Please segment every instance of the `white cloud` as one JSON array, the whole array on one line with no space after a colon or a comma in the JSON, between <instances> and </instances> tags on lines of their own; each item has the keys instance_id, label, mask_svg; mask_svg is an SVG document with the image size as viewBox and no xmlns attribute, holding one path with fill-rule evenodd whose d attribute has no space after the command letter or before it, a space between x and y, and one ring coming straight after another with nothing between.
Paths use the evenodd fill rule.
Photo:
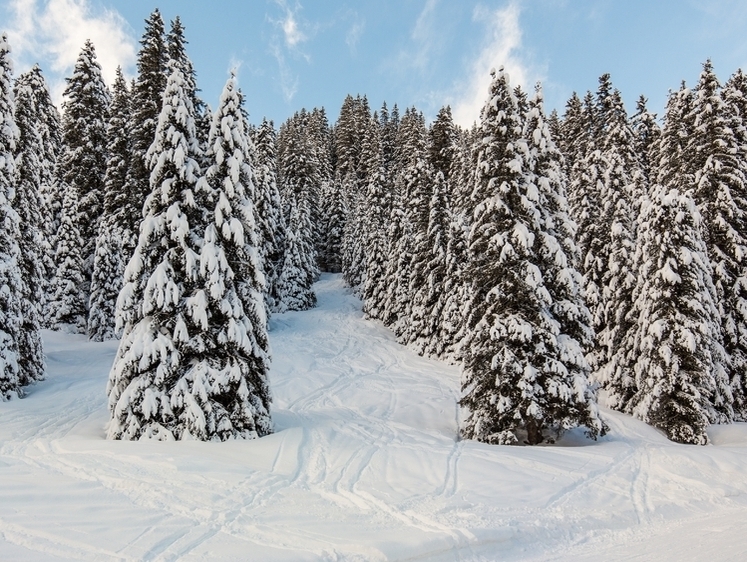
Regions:
<instances>
[{"instance_id":1,"label":"white cloud","mask_svg":"<svg viewBox=\"0 0 747 562\"><path fill-rule=\"evenodd\" d=\"M365 29L365 20L361 19L356 19L353 23L348 30L346 34L345 41L349 48L352 53L355 53L357 45Z\"/></svg>"},{"instance_id":2,"label":"white cloud","mask_svg":"<svg viewBox=\"0 0 747 562\"><path fill-rule=\"evenodd\" d=\"M290 49L294 49L300 44L306 41L308 37L302 30L297 17L297 13L300 8L300 4L296 4L295 8L291 9L285 0L276 0L276 3L283 9L285 13L282 19L277 23L282 30L286 46Z\"/></svg>"},{"instance_id":3,"label":"white cloud","mask_svg":"<svg viewBox=\"0 0 747 562\"><path fill-rule=\"evenodd\" d=\"M534 83L542 78L541 74L522 58L520 51L522 44L522 33L519 20L520 10L518 2L513 1L503 8L491 11L481 5L476 8L472 20L484 23L486 34L482 48L471 67L460 93L455 96L452 105L454 121L466 127L479 120L480 112L485 102L491 81L490 70L503 66L509 76L512 86L521 85L525 90L530 91Z\"/></svg>"},{"instance_id":4,"label":"white cloud","mask_svg":"<svg viewBox=\"0 0 747 562\"><path fill-rule=\"evenodd\" d=\"M64 77L70 75L76 60L86 40L90 39L94 44L104 78L109 85L113 82L117 65L121 65L126 70L133 68L136 57L136 42L130 34L130 27L121 15L114 10L94 9L90 0L10 0L10 10L13 15L8 25L8 36L19 73L37 62L42 66L53 90L55 101L59 103L64 86Z\"/></svg>"}]
</instances>

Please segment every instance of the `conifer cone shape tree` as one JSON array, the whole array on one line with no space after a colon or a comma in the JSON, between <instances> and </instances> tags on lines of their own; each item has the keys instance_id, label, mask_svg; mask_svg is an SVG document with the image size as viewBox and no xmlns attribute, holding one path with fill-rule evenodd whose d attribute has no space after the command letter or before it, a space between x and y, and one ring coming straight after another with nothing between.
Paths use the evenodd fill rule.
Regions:
<instances>
[{"instance_id":1,"label":"conifer cone shape tree","mask_svg":"<svg viewBox=\"0 0 747 562\"><path fill-rule=\"evenodd\" d=\"M284 247L285 225L282 209L282 203L277 181L276 137L273 124L265 119L254 134L256 157L254 169L254 182L256 205L256 217L259 233L259 249L265 277L265 300L268 311L275 311L279 300L277 284L282 267Z\"/></svg>"},{"instance_id":2,"label":"conifer cone shape tree","mask_svg":"<svg viewBox=\"0 0 747 562\"><path fill-rule=\"evenodd\" d=\"M31 87L38 85L31 79L33 74L17 81L15 91L15 121L19 132L16 147L16 161L15 196L12 204L19 217L19 264L22 280L22 295L23 321L18 343L20 358L21 385L44 379L45 367L40 330L40 315L43 311L47 292L46 279L47 267L51 260L51 249L46 239L45 232L49 215L42 193L42 184L44 177L44 141L39 127L40 117L37 110L36 94Z\"/></svg>"},{"instance_id":3,"label":"conifer cone shape tree","mask_svg":"<svg viewBox=\"0 0 747 562\"><path fill-rule=\"evenodd\" d=\"M569 360L565 350L580 347L571 334L563 334L555 312L555 270L547 266L564 253L557 239L547 228L554 217L547 210L546 196L529 178L531 167L526 141L522 137L522 122L516 98L509 87L507 76L502 70L493 76L488 99L481 116L481 142L477 157L474 195L476 206L469 241L469 264L467 273L472 289L463 375L463 396L459 404L469 410L462 431L464 437L497 444L512 444L524 433L528 444L542 443L548 431L558 432L584 424L589 436L594 438L605 429L596 412L595 394L585 371L575 356Z\"/></svg>"},{"instance_id":4,"label":"conifer cone shape tree","mask_svg":"<svg viewBox=\"0 0 747 562\"><path fill-rule=\"evenodd\" d=\"M17 137L17 130L14 119L14 97L12 85L12 63L10 59L10 50L6 34L1 34L0 39L0 288L0 369L0 402L22 395L20 356L18 346L23 319L23 299L21 274L18 262L19 257L18 236L18 216L10 204L14 196L15 180L15 163L14 154Z\"/></svg>"},{"instance_id":5,"label":"conifer cone shape tree","mask_svg":"<svg viewBox=\"0 0 747 562\"><path fill-rule=\"evenodd\" d=\"M79 210L79 201L76 187L62 183L64 194L60 228L57 235L57 245L55 254L56 272L50 288L49 315L49 325L51 329L72 333L86 333L86 324L87 318L84 267L82 253L83 245L78 226Z\"/></svg>"},{"instance_id":6,"label":"conifer cone shape tree","mask_svg":"<svg viewBox=\"0 0 747 562\"><path fill-rule=\"evenodd\" d=\"M260 436L270 431L268 406L255 398L261 378L248 380L250 370L247 363L258 364L247 358L263 346L256 346L247 319L262 312L261 288L238 288L235 279L242 273L248 273L245 284L257 279L249 272L234 273L229 265L247 257L244 230L252 224L250 212L242 216L245 198L236 195L242 169L241 155L223 153L227 164L212 171L215 182L224 173L233 180L233 196L217 192L201 178L197 158L201 153L196 134L194 109L180 69L174 65L165 90L154 143L147 154L154 171L151 176L152 192L146 202L139 243L125 273L125 284L118 301L118 322L123 328L123 336L108 382L110 417L108 437L112 439L221 439ZM215 133L233 134L230 116L216 115ZM256 249L253 258L246 259L243 268L258 264ZM221 344L231 352L216 360ZM256 310L245 311L244 304L261 304ZM216 155L222 142L216 141ZM245 130L240 123L239 135Z\"/></svg>"},{"instance_id":7,"label":"conifer cone shape tree","mask_svg":"<svg viewBox=\"0 0 747 562\"><path fill-rule=\"evenodd\" d=\"M104 184L103 216L97 238L89 304L88 327L89 338L93 341L104 341L114 339L117 335L115 328L116 301L122 286L125 270L130 237L128 217L124 216L127 196L127 171L130 163L131 141L129 131L131 113L129 91L120 67L114 84L110 118L107 128L109 143L107 149L108 154L106 174Z\"/></svg>"},{"instance_id":8,"label":"conifer cone shape tree","mask_svg":"<svg viewBox=\"0 0 747 562\"><path fill-rule=\"evenodd\" d=\"M636 307L639 311L638 360L635 366L637 392L630 400L630 409L635 416L664 431L668 438L681 443L706 444L708 440L706 429L709 424L728 420L731 396L725 396L722 389L728 386L715 290L705 246L700 233L700 215L690 194L656 184L653 189L651 200L644 205L637 253L641 268Z\"/></svg>"},{"instance_id":9,"label":"conifer cone shape tree","mask_svg":"<svg viewBox=\"0 0 747 562\"><path fill-rule=\"evenodd\" d=\"M72 77L67 79L62 126L64 149L60 162L62 179L65 184L76 191L78 199L78 227L83 246L81 252L84 263L84 285L85 302L87 306L99 223L103 214L104 182L107 157L107 140L106 131L109 114L110 95L101 75L101 68L98 62L93 44L87 40L76 62Z\"/></svg>"},{"instance_id":10,"label":"conifer cone shape tree","mask_svg":"<svg viewBox=\"0 0 747 562\"><path fill-rule=\"evenodd\" d=\"M725 349L730 361L732 390L737 400L737 417L747 419L747 342L744 336L747 332L747 167L743 155L740 159L741 147L735 132L740 130L740 123L731 119L711 63L707 61L704 65L695 93L691 119L694 128L686 149L694 170L693 195L703 218L703 233L713 269L713 280L716 287Z\"/></svg>"}]
</instances>

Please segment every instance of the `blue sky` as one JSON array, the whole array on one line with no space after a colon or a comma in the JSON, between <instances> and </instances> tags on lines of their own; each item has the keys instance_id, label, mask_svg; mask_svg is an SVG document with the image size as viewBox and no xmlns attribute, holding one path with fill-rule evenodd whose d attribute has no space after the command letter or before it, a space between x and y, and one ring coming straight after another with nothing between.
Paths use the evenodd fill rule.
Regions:
<instances>
[{"instance_id":1,"label":"blue sky","mask_svg":"<svg viewBox=\"0 0 747 562\"><path fill-rule=\"evenodd\" d=\"M599 74L610 72L630 111L640 93L649 97L652 110L662 112L668 90L678 88L681 80L694 84L703 61L710 56L722 81L739 67L747 68L747 3L743 0L401 0L354 1L308 0L164 0L0 0L0 28L9 32L18 73L39 61L58 98L84 39L92 38L108 79L119 63L131 77L135 71L135 56L145 17L157 6L166 20L181 15L204 99L213 105L231 68L237 68L253 122L265 116L279 123L300 107L324 106L333 121L346 94L366 94L375 109L384 101L402 107L416 105L431 119L443 104L450 103L459 122L466 125L476 119L485 97L490 68L505 65L513 81L531 89L538 79L543 82L547 107L561 109L573 91L595 90Z\"/></svg>"}]
</instances>

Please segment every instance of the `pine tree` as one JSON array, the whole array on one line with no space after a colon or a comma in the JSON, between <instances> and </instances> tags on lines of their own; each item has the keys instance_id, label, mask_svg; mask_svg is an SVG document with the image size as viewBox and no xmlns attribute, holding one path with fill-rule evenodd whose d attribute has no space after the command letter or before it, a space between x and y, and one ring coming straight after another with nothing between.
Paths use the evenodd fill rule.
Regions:
<instances>
[{"instance_id":1,"label":"pine tree","mask_svg":"<svg viewBox=\"0 0 747 562\"><path fill-rule=\"evenodd\" d=\"M64 194L60 228L58 232L55 256L57 267L50 289L49 314L49 325L51 329L73 333L86 333L86 322L87 318L84 267L84 262L81 254L83 245L78 226L79 209L77 190L75 186L63 184Z\"/></svg>"},{"instance_id":2,"label":"pine tree","mask_svg":"<svg viewBox=\"0 0 747 562\"><path fill-rule=\"evenodd\" d=\"M40 319L47 293L46 281L47 267L51 259L51 249L46 241L45 230L49 215L42 194L44 143L38 127L39 120L35 93L31 88L36 84L22 76L15 84L15 122L17 127L15 193L12 204L18 215L19 225L18 245L19 249L18 263L22 280L22 323L17 344L19 353L20 381L22 386L44 378L45 368L40 329Z\"/></svg>"},{"instance_id":3,"label":"pine tree","mask_svg":"<svg viewBox=\"0 0 747 562\"><path fill-rule=\"evenodd\" d=\"M316 297L312 287L314 279L313 272L315 267L313 247L310 234L312 229L309 211L304 200L298 201L292 197L289 202L283 266L277 283L280 300L277 307L279 312L307 310L316 306Z\"/></svg>"},{"instance_id":4,"label":"pine tree","mask_svg":"<svg viewBox=\"0 0 747 562\"><path fill-rule=\"evenodd\" d=\"M478 152L474 194L477 204L469 239L469 265L467 274L472 286L461 405L469 410L462 432L465 437L491 443L508 444L516 442L518 432L525 433L528 444L542 443L545 430L561 431L579 425L586 425L589 437L596 437L604 428L596 413L595 396L579 360L580 344L561 332L561 326L554 314L553 291L555 268L547 267L565 257L557 238L547 228L554 218L546 209L543 194L526 176L532 165L526 158L526 141L522 139L522 120L516 98L509 87L507 75L502 70L493 76L488 102L483 109L481 129L482 141ZM566 352L572 349L576 352L571 359Z\"/></svg>"},{"instance_id":5,"label":"pine tree","mask_svg":"<svg viewBox=\"0 0 747 562\"><path fill-rule=\"evenodd\" d=\"M206 210L206 223L200 257L200 277L203 284L194 295L194 299L206 302L201 329L195 332L193 346L200 362L185 373L175 389L176 401L186 404L194 400L202 408L202 415L191 421L187 431L203 440L217 437L221 440L236 437L251 438L263 436L273 432L269 411L271 398L267 379L270 358L264 297L264 278L258 244L258 226L255 220L254 193L251 164L246 158L251 151L239 94L232 76L224 88L211 130L207 157L211 164L206 173L207 184L198 184L198 205Z\"/></svg>"},{"instance_id":6,"label":"pine tree","mask_svg":"<svg viewBox=\"0 0 747 562\"><path fill-rule=\"evenodd\" d=\"M88 332L89 338L94 341L103 341L113 339L117 336L115 328L115 314L117 297L122 287L126 262L127 242L131 235L128 229L129 223L128 217L124 216L127 199L127 172L130 160L131 142L129 127L131 118L130 95L121 68L118 67L116 79L113 86L113 98L111 106L111 115L107 128L108 145L107 150L108 155L104 189L103 215L97 239L89 303Z\"/></svg>"},{"instance_id":7,"label":"pine tree","mask_svg":"<svg viewBox=\"0 0 747 562\"><path fill-rule=\"evenodd\" d=\"M631 398L630 409L634 415L665 432L669 439L682 443L707 444L706 429L709 423L728 420L729 395L722 394L722 389L729 389L725 366L726 357L722 347L715 288L713 284L705 246L700 234L700 215L690 194L658 185L652 190L651 201L643 205L638 250L641 267L636 307L639 311L638 360L635 367L637 393Z\"/></svg>"},{"instance_id":8,"label":"pine tree","mask_svg":"<svg viewBox=\"0 0 747 562\"><path fill-rule=\"evenodd\" d=\"M67 79L62 126L64 149L61 159L61 178L68 187L76 191L78 199L78 227L83 246L81 252L84 263L84 284L83 291L87 305L99 222L103 213L103 186L106 169L107 148L106 126L109 116L110 95L101 75L101 67L97 61L94 46L87 40L76 62L72 77Z\"/></svg>"},{"instance_id":9,"label":"pine tree","mask_svg":"<svg viewBox=\"0 0 747 562\"><path fill-rule=\"evenodd\" d=\"M124 260L129 260L138 242L138 233L140 224L143 219L144 201L151 191L150 178L151 172L147 157L147 153L155 137L155 132L162 103L162 94L166 85L168 54L164 34L164 23L160 13L156 8L145 22L145 31L140 41L141 47L137 59L138 76L131 88L131 122L128 128L131 139L130 159L127 172L127 180L125 192L127 196L122 205L122 216L125 221L122 236Z\"/></svg>"},{"instance_id":10,"label":"pine tree","mask_svg":"<svg viewBox=\"0 0 747 562\"><path fill-rule=\"evenodd\" d=\"M732 384L737 402L738 419L747 419L747 340L744 336L747 332L747 164L738 156L742 147L734 132L739 129L739 122L729 118L719 84L709 60L704 65L696 90L691 119L694 126L693 132L688 141L687 151L695 173L693 179L693 196L703 218L703 229L707 250L713 269L713 280L716 287L726 353L730 360Z\"/></svg>"},{"instance_id":11,"label":"pine tree","mask_svg":"<svg viewBox=\"0 0 747 562\"><path fill-rule=\"evenodd\" d=\"M57 162L61 149L61 130L59 114L51 99L48 86L39 67L35 65L30 71L20 75L16 83L16 90L30 93L33 97L29 110L33 107L33 116L29 116L29 124L33 123L34 130L41 144L34 149L39 165L39 189L41 196L41 220L42 240L37 248L40 252L43 268L43 294L38 302L38 308L40 312L40 321L45 327L47 302L50 282L55 273L54 253L56 234L59 227L59 215L62 204L62 194L58 191L57 172Z\"/></svg>"},{"instance_id":12,"label":"pine tree","mask_svg":"<svg viewBox=\"0 0 747 562\"><path fill-rule=\"evenodd\" d=\"M205 416L208 401L205 393L206 369L200 358L205 351L209 314L205 280L202 276L208 264L202 265L203 237L207 211L200 206L199 166L195 158L201 153L196 136L193 107L180 70L174 65L164 94L154 142L148 152L147 166L153 168L151 179L152 190L146 201L138 245L126 269L124 286L117 304L117 323L123 334L107 387L111 417L108 429L108 438L133 440L144 438L166 440L191 438L210 439L218 432L217 418Z\"/></svg>"},{"instance_id":13,"label":"pine tree","mask_svg":"<svg viewBox=\"0 0 747 562\"><path fill-rule=\"evenodd\" d=\"M342 256L345 222L347 214L344 205L344 198L342 190L342 182L337 174L333 181L326 184L325 188L322 192L320 200L321 208L322 233L323 239L320 246L322 254L319 260L322 269L329 272L336 273L342 272Z\"/></svg>"},{"instance_id":14,"label":"pine tree","mask_svg":"<svg viewBox=\"0 0 747 562\"><path fill-rule=\"evenodd\" d=\"M12 63L9 56L10 50L6 34L1 34L0 39L0 285L3 289L0 293L0 402L22 395L21 366L18 345L23 319L23 303L21 274L18 264L19 255L18 240L18 217L11 205L14 196L15 178L15 165L14 152L16 148L17 130L14 120L14 98L12 86Z\"/></svg>"},{"instance_id":15,"label":"pine tree","mask_svg":"<svg viewBox=\"0 0 747 562\"><path fill-rule=\"evenodd\" d=\"M256 131L254 141L257 159L254 171L254 182L256 194L256 217L258 225L260 245L259 249L265 276L265 300L268 311L275 311L279 300L277 282L282 268L284 247L285 225L282 209L282 203L277 183L276 135L273 124L265 119Z\"/></svg>"}]
</instances>

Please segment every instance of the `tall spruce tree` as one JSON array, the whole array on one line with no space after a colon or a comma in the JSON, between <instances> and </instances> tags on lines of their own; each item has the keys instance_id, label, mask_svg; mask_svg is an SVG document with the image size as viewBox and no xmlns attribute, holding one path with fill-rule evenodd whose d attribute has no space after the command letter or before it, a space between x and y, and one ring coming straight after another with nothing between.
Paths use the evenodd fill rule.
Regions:
<instances>
[{"instance_id":1,"label":"tall spruce tree","mask_svg":"<svg viewBox=\"0 0 747 562\"><path fill-rule=\"evenodd\" d=\"M108 145L107 150L108 155L104 188L103 215L97 239L89 303L88 332L89 338L94 341L103 341L113 339L117 336L115 328L115 314L117 297L122 287L127 259L128 241L131 237L129 230L130 219L124 215L127 201L127 173L130 161L131 140L129 127L131 116L130 93L120 67L118 68L113 88L113 98L111 106L111 115L107 128Z\"/></svg>"},{"instance_id":2,"label":"tall spruce tree","mask_svg":"<svg viewBox=\"0 0 747 562\"><path fill-rule=\"evenodd\" d=\"M48 324L51 329L73 333L86 333L87 319L84 264L82 253L83 244L78 227L79 201L77 190L74 185L61 184L64 190L63 204L60 217L61 224L57 235L55 257L57 268L50 289L49 311Z\"/></svg>"},{"instance_id":3,"label":"tall spruce tree","mask_svg":"<svg viewBox=\"0 0 747 562\"><path fill-rule=\"evenodd\" d=\"M522 122L517 101L509 86L507 76L502 70L494 75L488 99L481 116L481 144L478 151L474 194L477 204L469 239L470 262L467 274L472 286L461 405L467 408L468 414L461 433L467 438L498 444L516 443L519 433L525 434L527 443L536 444L544 441L546 431L558 431L585 424L589 436L595 437L605 429L596 412L595 396L578 358L580 346L569 334L563 334L554 313L553 290L553 269L547 266L564 255L561 245L547 226L552 223L544 195L526 176L531 166L526 157L526 141L522 139ZM569 350L576 350L572 360L568 356Z\"/></svg>"},{"instance_id":4,"label":"tall spruce tree","mask_svg":"<svg viewBox=\"0 0 747 562\"><path fill-rule=\"evenodd\" d=\"M15 121L18 131L15 156L16 160L15 194L12 205L19 217L19 263L22 281L22 302L23 320L17 343L20 357L19 372L22 385L44 378L45 367L40 330L40 315L43 311L47 290L46 284L47 268L51 260L51 249L46 240L45 230L49 215L42 193L44 146L43 138L38 127L39 119L35 93L32 89L35 82L22 75L16 83L14 95L15 99Z\"/></svg>"},{"instance_id":5,"label":"tall spruce tree","mask_svg":"<svg viewBox=\"0 0 747 562\"><path fill-rule=\"evenodd\" d=\"M18 239L19 234L17 214L10 204L14 197L15 179L15 162L14 153L16 148L17 130L14 119L14 99L12 77L12 63L10 59L10 50L6 34L1 34L0 39L0 285L4 288L0 293L0 402L22 395L21 362L18 346L23 319L23 298L21 274L18 263L19 256Z\"/></svg>"},{"instance_id":6,"label":"tall spruce tree","mask_svg":"<svg viewBox=\"0 0 747 562\"><path fill-rule=\"evenodd\" d=\"M215 236L207 243L204 238L208 212L202 205L212 194L201 180L197 158L201 152L196 134L194 109L180 69L174 64L165 90L154 142L148 152L148 166L153 168L151 179L152 190L147 200L138 245L125 273L125 284L118 301L117 320L123 334L107 387L111 417L108 429L108 438L132 440L146 438L165 440L193 438L205 440L233 435L233 408L224 408L209 398L211 393L231 395L230 386L214 379L212 389L209 370L203 360L214 335L209 330L212 312L211 300L221 295L209 293L206 278L221 265L217 256L207 254L206 246L215 250ZM239 220L226 223L229 235L242 230L243 224ZM220 289L221 279L213 279L217 284L212 289ZM220 198L214 198L212 204L221 204ZM226 318L228 325L241 329Z\"/></svg>"},{"instance_id":7,"label":"tall spruce tree","mask_svg":"<svg viewBox=\"0 0 747 562\"><path fill-rule=\"evenodd\" d=\"M739 130L739 123L730 117L722 95L721 88L709 60L704 65L695 93L692 114L693 132L688 141L687 151L694 170L693 195L703 217L703 233L713 269L713 280L716 287L725 350L730 360L733 391L736 395L738 419L747 419L747 340L744 336L747 332L747 166L740 156L741 147L734 130Z\"/></svg>"},{"instance_id":8,"label":"tall spruce tree","mask_svg":"<svg viewBox=\"0 0 747 562\"><path fill-rule=\"evenodd\" d=\"M96 59L95 47L87 40L76 62L73 74L67 81L62 124L64 150L61 157L61 178L68 187L77 193L78 207L77 225L83 246L81 250L84 266L84 283L83 290L87 305L90 287L98 228L103 212L104 184L107 156L107 143L106 128L109 117L110 95L101 75L101 68Z\"/></svg>"},{"instance_id":9,"label":"tall spruce tree","mask_svg":"<svg viewBox=\"0 0 747 562\"><path fill-rule=\"evenodd\" d=\"M156 128L162 103L162 94L166 85L168 54L164 33L164 22L158 9L155 9L145 22L145 30L140 42L141 46L137 61L138 75L131 88L131 121L128 129L131 139L130 159L127 172L126 198L122 203L123 230L122 249L125 262L130 259L138 242L138 233L140 224L143 219L144 203L151 189L150 182L151 169L146 155L154 140Z\"/></svg>"},{"instance_id":10,"label":"tall spruce tree","mask_svg":"<svg viewBox=\"0 0 747 562\"><path fill-rule=\"evenodd\" d=\"M269 312L276 310L279 299L277 283L282 267L284 247L285 225L280 194L277 182L276 136L273 124L264 118L262 124L255 130L254 139L256 159L254 170L254 182L256 197L256 218L259 231L258 235L260 243L259 249L265 276L265 301Z\"/></svg>"},{"instance_id":11,"label":"tall spruce tree","mask_svg":"<svg viewBox=\"0 0 747 562\"><path fill-rule=\"evenodd\" d=\"M643 208L637 250L641 267L636 307L640 314L637 340L636 393L630 400L629 410L637 417L664 431L668 438L681 443L705 444L709 441L706 430L709 423L728 421L731 408L728 392L728 379L725 367L726 357L722 344L720 324L710 266L701 232L700 215L690 194L657 184Z\"/></svg>"}]
</instances>

